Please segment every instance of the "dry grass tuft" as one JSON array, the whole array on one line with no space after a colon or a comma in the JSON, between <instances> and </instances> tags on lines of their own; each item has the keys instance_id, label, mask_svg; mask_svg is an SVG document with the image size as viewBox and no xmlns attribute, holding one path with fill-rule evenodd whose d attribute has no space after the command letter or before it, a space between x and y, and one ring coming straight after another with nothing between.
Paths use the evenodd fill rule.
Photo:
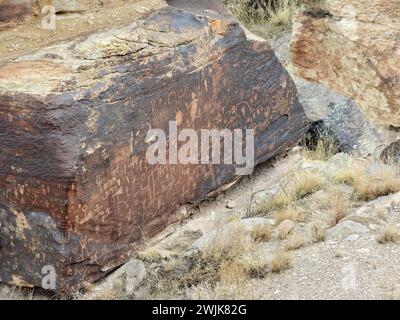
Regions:
<instances>
[{"instance_id":1,"label":"dry grass tuft","mask_svg":"<svg viewBox=\"0 0 400 320\"><path fill-rule=\"evenodd\" d=\"M269 241L272 237L273 232L271 228L268 224L263 224L255 226L251 232L251 235L254 241L259 242L265 242Z\"/></svg>"},{"instance_id":2,"label":"dry grass tuft","mask_svg":"<svg viewBox=\"0 0 400 320\"><path fill-rule=\"evenodd\" d=\"M271 25L276 26L290 26L292 22L293 16L297 8L297 1L291 0L281 0L275 8L268 7L266 10L267 14L269 17L268 21Z\"/></svg>"},{"instance_id":3,"label":"dry grass tuft","mask_svg":"<svg viewBox=\"0 0 400 320\"><path fill-rule=\"evenodd\" d=\"M288 251L292 251L297 250L303 247L308 244L308 239L304 236L300 234L296 233L294 233L294 234L290 236L285 244L284 248Z\"/></svg>"},{"instance_id":4,"label":"dry grass tuft","mask_svg":"<svg viewBox=\"0 0 400 320\"><path fill-rule=\"evenodd\" d=\"M309 159L309 160L326 162L327 161L339 151L339 148L332 138L328 136L318 139L315 149L310 150L312 149L305 148L303 149L301 154L305 159Z\"/></svg>"},{"instance_id":5,"label":"dry grass tuft","mask_svg":"<svg viewBox=\"0 0 400 320\"><path fill-rule=\"evenodd\" d=\"M255 243L247 236L245 228L241 226L237 226L232 232L229 237L215 239L214 243L204 250L203 255L204 257L212 259L217 260L217 261L222 259L227 260L232 260L236 259L241 256L245 252L253 252L257 250Z\"/></svg>"},{"instance_id":6,"label":"dry grass tuft","mask_svg":"<svg viewBox=\"0 0 400 320\"><path fill-rule=\"evenodd\" d=\"M290 205L295 201L291 194L290 194L284 190L282 190L275 195L271 198L259 208L259 213L264 214L271 210L277 210L288 207Z\"/></svg>"},{"instance_id":7,"label":"dry grass tuft","mask_svg":"<svg viewBox=\"0 0 400 320\"><path fill-rule=\"evenodd\" d=\"M224 2L235 16L236 16L244 23L249 26L253 24L266 23L273 25L286 26L290 26L292 21L293 15L297 8L297 0L276 0L252 1L252 2L244 0L225 0Z\"/></svg>"},{"instance_id":8,"label":"dry grass tuft","mask_svg":"<svg viewBox=\"0 0 400 320\"><path fill-rule=\"evenodd\" d=\"M397 167L381 167L383 168L373 174L369 174L364 170L356 166L352 166L341 169L334 173L334 178L337 183L345 183L353 187L353 188L358 200L363 201L370 201L380 197L395 193L400 192L400 181L398 169Z\"/></svg>"},{"instance_id":9,"label":"dry grass tuft","mask_svg":"<svg viewBox=\"0 0 400 320\"><path fill-rule=\"evenodd\" d=\"M303 198L323 188L325 182L321 173L316 171L312 172L313 171L307 171L305 172L300 172L296 174L293 178L294 180L294 184L292 188L292 192L293 196L296 200Z\"/></svg>"},{"instance_id":10,"label":"dry grass tuft","mask_svg":"<svg viewBox=\"0 0 400 320\"><path fill-rule=\"evenodd\" d=\"M275 216L275 219L278 225L279 224L286 220L290 220L294 222L298 221L299 219L300 214L298 210L296 208L292 207L288 207L278 210Z\"/></svg>"},{"instance_id":11,"label":"dry grass tuft","mask_svg":"<svg viewBox=\"0 0 400 320\"><path fill-rule=\"evenodd\" d=\"M381 231L377 238L377 241L382 244L389 243L396 243L400 241L400 228L394 225L390 225L381 230Z\"/></svg>"},{"instance_id":12,"label":"dry grass tuft","mask_svg":"<svg viewBox=\"0 0 400 320\"><path fill-rule=\"evenodd\" d=\"M320 199L320 207L326 209L330 211L332 215L331 224L332 227L337 225L341 220L347 216L348 212L352 207L353 203L350 198L350 196L342 191L339 187L335 186L330 186L326 191Z\"/></svg>"},{"instance_id":13,"label":"dry grass tuft","mask_svg":"<svg viewBox=\"0 0 400 320\"><path fill-rule=\"evenodd\" d=\"M310 235L312 242L316 243L319 242L324 242L326 239L326 228L323 223L322 221L315 221L310 224Z\"/></svg>"},{"instance_id":14,"label":"dry grass tuft","mask_svg":"<svg viewBox=\"0 0 400 320\"><path fill-rule=\"evenodd\" d=\"M220 267L219 274L220 282L224 284L231 284L244 282L248 277L245 266L241 263L237 261L223 261Z\"/></svg>"},{"instance_id":15,"label":"dry grass tuft","mask_svg":"<svg viewBox=\"0 0 400 320\"><path fill-rule=\"evenodd\" d=\"M244 268L247 274L252 278L262 278L266 275L267 271L267 263L265 259L261 256L257 255L253 252L254 253L248 253L243 255L238 261Z\"/></svg>"},{"instance_id":16,"label":"dry grass tuft","mask_svg":"<svg viewBox=\"0 0 400 320\"><path fill-rule=\"evenodd\" d=\"M138 258L143 261L145 262L152 263L158 263L162 261L164 259L163 258L160 251L155 247L149 247L138 253Z\"/></svg>"},{"instance_id":17,"label":"dry grass tuft","mask_svg":"<svg viewBox=\"0 0 400 320\"><path fill-rule=\"evenodd\" d=\"M277 249L272 256L271 260L269 262L269 267L271 272L275 273L279 273L291 268L293 265L293 254L283 249Z\"/></svg>"},{"instance_id":18,"label":"dry grass tuft","mask_svg":"<svg viewBox=\"0 0 400 320\"><path fill-rule=\"evenodd\" d=\"M320 190L324 187L326 182L321 172L317 171L307 171L305 172L296 172L292 174L288 174L288 178L289 182L288 185L275 195L269 199L262 205L258 209L258 214L265 214L272 210L276 210L287 209L291 207L297 201Z\"/></svg>"},{"instance_id":19,"label":"dry grass tuft","mask_svg":"<svg viewBox=\"0 0 400 320\"><path fill-rule=\"evenodd\" d=\"M358 199L364 201L370 201L378 198L384 196L395 193L400 192L400 181L396 167L391 167L380 170L382 171L373 175L367 175L365 174L357 177L354 182L353 185L354 190L357 195Z\"/></svg>"},{"instance_id":20,"label":"dry grass tuft","mask_svg":"<svg viewBox=\"0 0 400 320\"><path fill-rule=\"evenodd\" d=\"M355 182L358 176L365 174L359 168L352 166L354 167L347 167L339 169L334 172L333 171L335 183L336 182L342 184L346 184L352 186Z\"/></svg>"}]
</instances>

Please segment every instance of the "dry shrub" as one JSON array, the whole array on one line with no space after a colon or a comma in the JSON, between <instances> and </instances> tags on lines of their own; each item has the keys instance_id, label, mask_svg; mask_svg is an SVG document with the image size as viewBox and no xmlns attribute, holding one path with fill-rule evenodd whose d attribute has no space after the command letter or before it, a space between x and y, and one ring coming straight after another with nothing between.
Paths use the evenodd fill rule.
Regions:
<instances>
[{"instance_id":1,"label":"dry shrub","mask_svg":"<svg viewBox=\"0 0 400 320\"><path fill-rule=\"evenodd\" d=\"M400 181L397 167L381 167L383 168L373 174L369 174L364 170L357 166L343 168L334 173L334 180L339 183L345 183L353 187L353 188L358 200L363 201L369 201L394 193L400 192Z\"/></svg>"},{"instance_id":2,"label":"dry shrub","mask_svg":"<svg viewBox=\"0 0 400 320\"><path fill-rule=\"evenodd\" d=\"M396 243L400 241L400 229L395 225L391 225L387 226L382 230L381 231L377 238L377 241L382 244L389 243L389 242L394 243Z\"/></svg>"},{"instance_id":3,"label":"dry shrub","mask_svg":"<svg viewBox=\"0 0 400 320\"><path fill-rule=\"evenodd\" d=\"M278 224L286 220L290 220L294 222L298 221L299 219L300 214L298 210L296 208L292 207L286 207L276 212L275 219Z\"/></svg>"},{"instance_id":4,"label":"dry shrub","mask_svg":"<svg viewBox=\"0 0 400 320\"><path fill-rule=\"evenodd\" d=\"M335 182L342 184L346 184L352 186L355 182L358 176L363 175L364 173L361 169L356 166L352 167L347 167L338 169L333 173Z\"/></svg>"},{"instance_id":5,"label":"dry shrub","mask_svg":"<svg viewBox=\"0 0 400 320\"><path fill-rule=\"evenodd\" d=\"M180 255L167 260L163 260L161 264L156 264L148 262L153 260L153 254L146 254L148 264L147 274L143 284L135 295L136 298L154 299L162 299L184 295L188 291L195 290L206 287L213 292L219 288L218 290L227 287L241 290L241 287L253 278L260 278L265 276L268 271L267 265L267 261L259 254L257 245L246 232L243 227L239 226L223 239L218 237L204 252L195 251L190 255ZM259 237L265 239L265 229L261 236L258 231ZM231 296L228 298L235 298L235 296Z\"/></svg>"},{"instance_id":6,"label":"dry shrub","mask_svg":"<svg viewBox=\"0 0 400 320\"><path fill-rule=\"evenodd\" d=\"M290 251L298 250L299 249L306 245L308 243L308 239L304 236L300 234L296 233L292 235L288 238L288 239L284 246L285 250Z\"/></svg>"},{"instance_id":7,"label":"dry shrub","mask_svg":"<svg viewBox=\"0 0 400 320\"><path fill-rule=\"evenodd\" d=\"M294 13L296 9L297 2L293 0L281 0L275 8L268 7L266 11L269 17L268 21L271 25L278 26L287 26L291 25Z\"/></svg>"},{"instance_id":8,"label":"dry shrub","mask_svg":"<svg viewBox=\"0 0 400 320\"><path fill-rule=\"evenodd\" d=\"M289 183L279 192L275 195L269 199L262 205L258 209L258 214L266 214L271 210L275 210L286 209L292 206L297 201L320 190L324 187L326 182L321 172L317 171L308 171L304 172L299 172L289 173L287 177Z\"/></svg>"},{"instance_id":9,"label":"dry shrub","mask_svg":"<svg viewBox=\"0 0 400 320\"><path fill-rule=\"evenodd\" d=\"M300 172L294 175L294 183L292 187L292 191L293 197L297 200L305 197L323 188L325 182L321 173L317 171L308 171L304 172Z\"/></svg>"},{"instance_id":10,"label":"dry shrub","mask_svg":"<svg viewBox=\"0 0 400 320\"><path fill-rule=\"evenodd\" d=\"M147 247L147 248L139 252L138 253L138 258L143 261L145 262L152 263L158 263L162 261L164 259L163 258L158 248L154 247Z\"/></svg>"},{"instance_id":11,"label":"dry shrub","mask_svg":"<svg viewBox=\"0 0 400 320\"><path fill-rule=\"evenodd\" d=\"M260 225L256 225L251 232L251 235L254 241L259 242L265 242L269 241L272 237L272 234L273 232L271 228L268 224L262 224Z\"/></svg>"},{"instance_id":12,"label":"dry shrub","mask_svg":"<svg viewBox=\"0 0 400 320\"><path fill-rule=\"evenodd\" d=\"M269 267L271 272L275 273L279 273L291 268L293 265L293 256L290 252L286 251L283 249L279 249L277 250L276 250L272 256L272 257L269 262Z\"/></svg>"},{"instance_id":13,"label":"dry shrub","mask_svg":"<svg viewBox=\"0 0 400 320\"><path fill-rule=\"evenodd\" d=\"M323 223L322 221L315 221L310 224L310 237L312 241L312 242L316 243L318 242L322 242L326 240L326 228Z\"/></svg>"},{"instance_id":14,"label":"dry shrub","mask_svg":"<svg viewBox=\"0 0 400 320\"><path fill-rule=\"evenodd\" d=\"M395 193L400 192L400 180L398 176L398 170L394 167L387 168L383 168L380 172L373 175L369 175L365 174L357 177L356 178L353 184L354 191L357 195L358 199L364 201L370 201L378 198L384 196Z\"/></svg>"},{"instance_id":15,"label":"dry shrub","mask_svg":"<svg viewBox=\"0 0 400 320\"><path fill-rule=\"evenodd\" d=\"M325 136L321 138L316 142L316 146L312 149L305 147L302 151L301 155L306 159L312 160L315 161L321 161L325 162L327 161L339 151L339 147L338 146L333 139L326 135Z\"/></svg>"},{"instance_id":16,"label":"dry shrub","mask_svg":"<svg viewBox=\"0 0 400 320\"><path fill-rule=\"evenodd\" d=\"M247 253L249 254L244 254L238 261L244 268L247 274L252 278L262 278L266 275L267 271L267 261L262 256L252 253Z\"/></svg>"},{"instance_id":17,"label":"dry shrub","mask_svg":"<svg viewBox=\"0 0 400 320\"><path fill-rule=\"evenodd\" d=\"M264 214L268 212L270 210L278 210L287 207L292 204L295 200L291 195L284 190L282 190L275 195L263 204L259 209L259 213Z\"/></svg>"},{"instance_id":18,"label":"dry shrub","mask_svg":"<svg viewBox=\"0 0 400 320\"><path fill-rule=\"evenodd\" d=\"M339 187L335 186L331 186L331 187L327 189L323 196L320 199L320 207L326 209L330 211L332 215L331 226L337 225L341 220L347 216L349 209L351 209L353 205L349 195L343 192Z\"/></svg>"},{"instance_id":19,"label":"dry shrub","mask_svg":"<svg viewBox=\"0 0 400 320\"><path fill-rule=\"evenodd\" d=\"M223 259L227 260L231 260L235 259L239 257L245 252L251 252L256 250L255 243L247 236L245 228L243 226L237 225L227 237L216 238L213 243L206 248L203 253L204 257L208 257L217 260Z\"/></svg>"},{"instance_id":20,"label":"dry shrub","mask_svg":"<svg viewBox=\"0 0 400 320\"><path fill-rule=\"evenodd\" d=\"M246 1L248 0L225 0L224 2L235 16L236 16L244 23L248 25L263 23L268 23L272 25L287 26L291 25L293 15L297 8L297 0L266 0L262 1L254 0Z\"/></svg>"},{"instance_id":21,"label":"dry shrub","mask_svg":"<svg viewBox=\"0 0 400 320\"><path fill-rule=\"evenodd\" d=\"M245 281L247 278L247 273L245 268L243 264L236 261L223 261L220 267L219 274L219 276L221 283L227 284L231 283L239 283Z\"/></svg>"}]
</instances>

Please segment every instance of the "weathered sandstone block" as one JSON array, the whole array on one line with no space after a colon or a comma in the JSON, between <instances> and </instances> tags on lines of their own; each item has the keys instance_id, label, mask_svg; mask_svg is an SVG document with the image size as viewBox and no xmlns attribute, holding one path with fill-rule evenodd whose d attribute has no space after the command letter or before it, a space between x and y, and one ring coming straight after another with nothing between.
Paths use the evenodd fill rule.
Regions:
<instances>
[{"instance_id":1,"label":"weathered sandstone block","mask_svg":"<svg viewBox=\"0 0 400 320\"><path fill-rule=\"evenodd\" d=\"M223 164L186 165L182 164L150 164L145 158L151 140L147 135L150 129L158 128L168 133L169 121L175 121L180 129L251 129L255 131L255 164L265 161L297 143L304 133L306 125L305 117L293 82L266 42L249 39L236 20L220 11L202 10L197 0L192 13L188 7L183 10L166 4L123 26L80 36L72 40L60 42L14 59L3 59L0 63L0 228L0 281L26 286L42 286L43 276L56 274L54 291L68 291L98 279L126 261L141 239L154 235L176 219L174 213L180 205L199 202L210 192L235 178L235 165ZM171 1L172 5L179 7L179 1Z\"/></svg>"},{"instance_id":2,"label":"weathered sandstone block","mask_svg":"<svg viewBox=\"0 0 400 320\"><path fill-rule=\"evenodd\" d=\"M354 99L366 115L368 115L375 123L400 127L400 2L396 0L327 0L321 11L305 12L296 17L294 25L294 38L292 44L292 51L293 65L298 76L322 83Z\"/></svg>"}]
</instances>

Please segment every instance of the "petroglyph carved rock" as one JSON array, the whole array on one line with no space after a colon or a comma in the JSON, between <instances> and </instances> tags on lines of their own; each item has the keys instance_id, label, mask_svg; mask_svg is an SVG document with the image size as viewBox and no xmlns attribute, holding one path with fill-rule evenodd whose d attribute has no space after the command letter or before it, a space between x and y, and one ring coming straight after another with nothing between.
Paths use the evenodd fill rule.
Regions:
<instances>
[{"instance_id":1,"label":"petroglyph carved rock","mask_svg":"<svg viewBox=\"0 0 400 320\"><path fill-rule=\"evenodd\" d=\"M169 121L176 121L178 129L191 128L198 132L202 129L253 129L255 133L255 164L260 163L284 151L298 142L304 133L306 122L293 81L278 61L268 43L249 39L236 20L222 12L200 10L198 3L192 13L187 6L183 11L167 4L125 25L60 42L14 59L0 60L0 133L2 151L0 155L0 223L1 227L0 270L1 281L26 286L42 286L44 266L54 266L57 291L70 291L100 278L128 260L131 252L142 239L156 234L176 219L174 213L180 205L200 202L211 191L235 178L235 165L185 165L181 164L151 165L146 160L146 136L150 128L158 128L168 132Z\"/></svg>"}]
</instances>

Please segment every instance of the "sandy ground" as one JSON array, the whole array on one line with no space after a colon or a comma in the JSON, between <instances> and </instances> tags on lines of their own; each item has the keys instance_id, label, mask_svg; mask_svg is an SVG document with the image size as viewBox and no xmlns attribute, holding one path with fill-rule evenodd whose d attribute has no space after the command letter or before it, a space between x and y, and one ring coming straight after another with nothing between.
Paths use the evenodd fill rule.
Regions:
<instances>
[{"instance_id":1,"label":"sandy ground","mask_svg":"<svg viewBox=\"0 0 400 320\"><path fill-rule=\"evenodd\" d=\"M0 31L0 59L10 59L24 53L32 51L55 42L75 37L79 35L87 34L96 30L107 29L131 23L151 9L162 5L163 1L157 0L129 0L122 3L118 2L114 3L110 1L108 5L102 5L98 2L89 0L79 2L86 5L87 10L81 13L60 14L56 16L56 20L55 29L44 29L42 24L43 16L40 14L27 20L23 23L16 24L12 27Z\"/></svg>"}]
</instances>

